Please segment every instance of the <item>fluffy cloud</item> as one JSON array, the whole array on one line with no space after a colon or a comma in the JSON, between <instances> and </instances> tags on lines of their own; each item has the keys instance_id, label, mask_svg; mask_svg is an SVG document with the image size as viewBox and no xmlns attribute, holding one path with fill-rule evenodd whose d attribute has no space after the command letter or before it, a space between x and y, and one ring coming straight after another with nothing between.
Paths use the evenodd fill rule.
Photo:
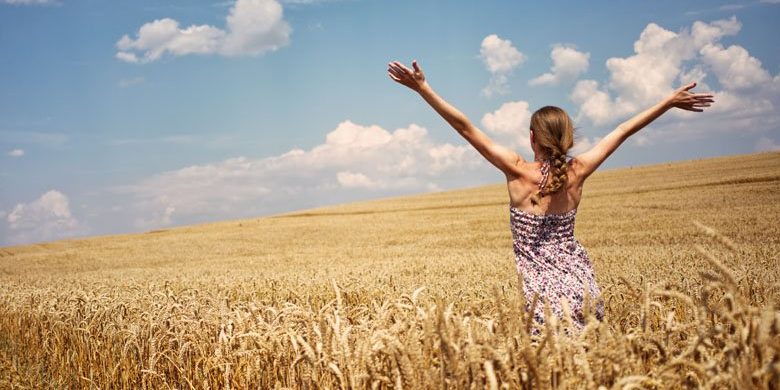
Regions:
<instances>
[{"instance_id":1,"label":"fluffy cloud","mask_svg":"<svg viewBox=\"0 0 780 390\"><path fill-rule=\"evenodd\" d=\"M777 126L780 119L775 108L780 101L780 78L771 76L743 47L736 45L725 48L718 42L724 37L736 35L741 30L741 23L734 17L708 23L697 21L689 28L676 33L652 23L647 26L634 44L634 55L627 57L614 57L605 61L610 80L602 85L597 80L580 80L573 88L569 98L579 107L576 121L587 120L596 126L611 125L657 102L678 86L691 81L700 82L695 91L712 91L705 82L711 72L723 90L715 91L716 103L704 115L675 110L643 133L644 137L640 144L652 144L652 138L677 139L684 137L696 137L716 131L765 131Z\"/></svg>"},{"instance_id":2,"label":"fluffy cloud","mask_svg":"<svg viewBox=\"0 0 780 390\"><path fill-rule=\"evenodd\" d=\"M355 173L348 171L337 172L337 179L340 184L345 187L352 187L374 189L378 189L381 185L375 181L369 178L365 174L359 173Z\"/></svg>"},{"instance_id":3,"label":"fluffy cloud","mask_svg":"<svg viewBox=\"0 0 780 390\"><path fill-rule=\"evenodd\" d=\"M710 67L717 77L721 85L728 90L733 90L754 88L762 84L771 82L772 78L768 72L762 68L761 62L754 57L750 56L747 50L740 46L733 45L727 48L719 44L715 45L709 43L700 50L702 57L702 62Z\"/></svg>"},{"instance_id":4,"label":"fluffy cloud","mask_svg":"<svg viewBox=\"0 0 780 390\"><path fill-rule=\"evenodd\" d=\"M587 70L589 62L590 53L577 51L574 47L560 44L554 46L551 52L551 57L553 64L550 73L545 73L529 81L529 85L556 85L565 82L569 82L574 80Z\"/></svg>"},{"instance_id":5,"label":"fluffy cloud","mask_svg":"<svg viewBox=\"0 0 780 390\"><path fill-rule=\"evenodd\" d=\"M19 157L24 156L25 153L24 150L20 149L13 149L6 154L11 157Z\"/></svg>"},{"instance_id":6,"label":"fluffy cloud","mask_svg":"<svg viewBox=\"0 0 780 390\"><path fill-rule=\"evenodd\" d=\"M597 81L593 80L581 80L577 82L570 95L570 99L574 102L579 105L579 111L575 120L579 122L583 119L589 120L596 126L612 123L625 114L633 111L629 109L618 110L616 103L610 96L610 94L602 89Z\"/></svg>"},{"instance_id":7,"label":"fluffy cloud","mask_svg":"<svg viewBox=\"0 0 780 390\"><path fill-rule=\"evenodd\" d=\"M483 95L489 97L495 94L503 94L508 93L508 75L517 67L525 61L525 56L513 46L511 41L502 39L495 34L491 34L484 38L481 44L480 52L480 56L491 76L489 83L482 91Z\"/></svg>"},{"instance_id":8,"label":"fluffy cloud","mask_svg":"<svg viewBox=\"0 0 780 390\"><path fill-rule=\"evenodd\" d=\"M184 28L180 26L178 21L168 18L152 21L141 26L134 39L125 34L116 44L117 48L116 58L130 63L146 63L158 60L165 55L180 56L194 54L217 54L227 56L256 55L275 50L289 43L290 26L283 18L283 7L275 0L237 0L230 10L226 20L226 28L224 29L208 25L194 25Z\"/></svg>"},{"instance_id":9,"label":"fluffy cloud","mask_svg":"<svg viewBox=\"0 0 780 390\"><path fill-rule=\"evenodd\" d=\"M282 211L292 207L296 209L379 196L425 191L474 183L474 175L480 175L482 183L498 180L500 175L490 176L491 168L470 145L456 145L432 142L426 129L414 124L390 132L377 125L363 126L348 120L342 122L325 137L325 142L308 150L293 149L281 155L256 159L238 157L211 164L197 165L161 173L145 179L133 185L120 187L114 190L131 196L132 214L145 216L134 221L137 228L152 228L178 223L248 217Z\"/></svg>"},{"instance_id":10,"label":"fluffy cloud","mask_svg":"<svg viewBox=\"0 0 780 390\"><path fill-rule=\"evenodd\" d=\"M530 143L529 133L531 113L529 110L529 104L525 101L512 101L502 104L497 110L485 114L481 121L483 128L489 133L495 136L497 142L506 144L512 148L519 148L521 152L527 157L532 155L533 153Z\"/></svg>"},{"instance_id":11,"label":"fluffy cloud","mask_svg":"<svg viewBox=\"0 0 780 390\"><path fill-rule=\"evenodd\" d=\"M9 233L8 241L12 243L26 243L36 241L43 241L68 237L85 232L71 213L67 196L56 190L50 190L34 201L27 203L19 203L5 217Z\"/></svg>"}]
</instances>

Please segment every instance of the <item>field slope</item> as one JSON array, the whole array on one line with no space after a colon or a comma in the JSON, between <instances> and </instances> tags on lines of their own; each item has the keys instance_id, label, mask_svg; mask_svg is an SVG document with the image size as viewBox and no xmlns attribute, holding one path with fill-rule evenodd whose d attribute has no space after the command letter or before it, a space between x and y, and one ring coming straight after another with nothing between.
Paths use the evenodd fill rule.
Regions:
<instances>
[{"instance_id":1,"label":"field slope","mask_svg":"<svg viewBox=\"0 0 780 390\"><path fill-rule=\"evenodd\" d=\"M508 198L504 184L334 206L260 218L173 228L137 234L98 237L0 248L0 369L10 375L0 378L0 387L197 388L469 387L556 388L640 385L646 387L768 387L780 385L780 223L780 153L762 153L597 172L588 182L578 213L575 234L588 251L607 304L604 323L591 321L585 333L573 339L550 328L542 340L530 340L518 290L509 227Z\"/></svg>"}]
</instances>

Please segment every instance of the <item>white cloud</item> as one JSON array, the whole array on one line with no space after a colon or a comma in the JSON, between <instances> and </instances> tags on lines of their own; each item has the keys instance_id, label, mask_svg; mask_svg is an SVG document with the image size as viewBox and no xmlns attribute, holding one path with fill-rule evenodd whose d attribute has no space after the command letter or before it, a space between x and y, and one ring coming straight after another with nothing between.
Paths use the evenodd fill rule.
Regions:
<instances>
[{"instance_id":1,"label":"white cloud","mask_svg":"<svg viewBox=\"0 0 780 390\"><path fill-rule=\"evenodd\" d=\"M353 187L373 189L379 189L380 185L376 182L367 177L365 174L359 173L355 173L348 171L337 172L337 179L340 184L345 187Z\"/></svg>"},{"instance_id":2,"label":"white cloud","mask_svg":"<svg viewBox=\"0 0 780 390\"><path fill-rule=\"evenodd\" d=\"M325 142L308 150L296 148L277 156L253 159L242 157L233 158L210 164L192 166L155 175L132 185L120 187L114 190L131 196L129 214L144 216L135 221L138 228L153 228L170 224L209 220L218 220L262 215L292 207L298 209L331 203L352 201L370 196L410 193L450 187L455 183L474 183L463 175L492 172L489 166L470 145L456 145L433 142L424 128L414 124L390 132L377 125L361 125L345 120L325 136Z\"/></svg>"},{"instance_id":3,"label":"white cloud","mask_svg":"<svg viewBox=\"0 0 780 390\"><path fill-rule=\"evenodd\" d=\"M761 137L757 142L755 146L755 150L760 152L765 151L780 151L780 143L767 137Z\"/></svg>"},{"instance_id":4,"label":"white cloud","mask_svg":"<svg viewBox=\"0 0 780 390\"><path fill-rule=\"evenodd\" d=\"M572 46L558 44L554 46L551 52L551 57L553 64L550 73L545 73L529 81L529 85L556 85L565 82L569 82L574 80L587 70L589 62L590 54L586 52L582 52L578 51Z\"/></svg>"},{"instance_id":5,"label":"white cloud","mask_svg":"<svg viewBox=\"0 0 780 390\"><path fill-rule=\"evenodd\" d=\"M708 44L700 50L702 57L702 62L710 67L717 77L719 82L724 88L733 90L754 88L762 84L771 82L772 78L768 72L762 68L761 62L754 57L750 56L747 50L740 46L734 45L725 48L719 44Z\"/></svg>"},{"instance_id":6,"label":"white cloud","mask_svg":"<svg viewBox=\"0 0 780 390\"><path fill-rule=\"evenodd\" d=\"M735 35L741 30L741 23L734 17L706 23L698 21L677 33L665 29L653 23L648 24L634 44L634 56L609 58L605 63L610 76L608 82L600 83L595 80L580 80L573 88L569 98L579 107L576 122L588 121L597 127L613 124L654 104L682 84L697 80L696 91L712 91L715 95L715 104L703 114L674 110L642 132L642 139L637 141L637 145L651 145L654 138L670 141L711 135L715 132L752 131L765 131L777 127L780 117L775 108L780 102L780 77L772 77L761 65L760 61L752 56L741 46L735 45L724 48L719 42L723 37ZM715 76L722 90L711 90L706 81L709 73Z\"/></svg>"},{"instance_id":7,"label":"white cloud","mask_svg":"<svg viewBox=\"0 0 780 390\"><path fill-rule=\"evenodd\" d=\"M195 54L206 55L217 54L225 56L257 55L270 51L274 51L288 44L291 27L283 18L283 7L275 0L237 0L230 9L226 21L226 28L224 29L208 25L193 25L182 29L178 21L168 18L152 21L141 26L134 39L125 34L116 44L118 51L115 56L120 60L133 63L146 63L158 60L165 55L179 56Z\"/></svg>"},{"instance_id":8,"label":"white cloud","mask_svg":"<svg viewBox=\"0 0 780 390\"><path fill-rule=\"evenodd\" d=\"M525 61L525 56L513 46L511 41L499 38L496 34L491 34L484 38L481 44L480 52L480 56L491 76L489 83L482 91L483 95L489 97L495 94L503 94L508 93L508 75L516 68Z\"/></svg>"},{"instance_id":9,"label":"white cloud","mask_svg":"<svg viewBox=\"0 0 780 390\"><path fill-rule=\"evenodd\" d=\"M257 55L267 51L274 51L288 43L291 28L283 18L283 10L281 5L273 0L238 0L227 17L228 32L221 50L222 54L230 56L245 55Z\"/></svg>"},{"instance_id":10,"label":"white cloud","mask_svg":"<svg viewBox=\"0 0 780 390\"><path fill-rule=\"evenodd\" d=\"M480 165L482 162L482 158L471 146L446 144L435 145L428 148L427 153L427 159L423 158L426 163L429 174L436 175L451 170L461 170L465 171ZM438 187L434 181L428 184Z\"/></svg>"},{"instance_id":11,"label":"white cloud","mask_svg":"<svg viewBox=\"0 0 780 390\"><path fill-rule=\"evenodd\" d=\"M530 119L532 114L529 110L529 104L525 101L511 101L503 104L496 110L483 116L481 123L487 132L495 135L496 141L505 144L511 148L519 148L521 152L527 157L532 155L533 151L530 144Z\"/></svg>"},{"instance_id":12,"label":"white cloud","mask_svg":"<svg viewBox=\"0 0 780 390\"><path fill-rule=\"evenodd\" d=\"M703 81L707 77L707 73L699 63L693 67L686 70L682 70L678 78L678 85L686 84L692 81L697 81L697 89L704 91L709 91L713 90Z\"/></svg>"},{"instance_id":13,"label":"white cloud","mask_svg":"<svg viewBox=\"0 0 780 390\"><path fill-rule=\"evenodd\" d=\"M115 58L116 58L122 61L132 63L139 63L139 59L136 55L136 54L128 52L120 52L122 51L115 53Z\"/></svg>"},{"instance_id":14,"label":"white cloud","mask_svg":"<svg viewBox=\"0 0 780 390\"><path fill-rule=\"evenodd\" d=\"M608 93L601 89L598 82L594 80L580 80L575 85L570 95L570 99L579 106L579 112L576 119L578 121L582 118L586 118L597 126L613 122L619 116L615 114L616 104L612 100Z\"/></svg>"},{"instance_id":15,"label":"white cloud","mask_svg":"<svg viewBox=\"0 0 780 390\"><path fill-rule=\"evenodd\" d=\"M28 203L19 203L5 217L10 234L9 241L13 243L25 243L50 240L68 237L81 233L85 231L71 214L68 197L56 190L50 190L37 199Z\"/></svg>"},{"instance_id":16,"label":"white cloud","mask_svg":"<svg viewBox=\"0 0 780 390\"><path fill-rule=\"evenodd\" d=\"M591 149L601 138L590 139L592 138L575 136L575 141L573 146L568 154L571 156L575 156L580 154Z\"/></svg>"},{"instance_id":17,"label":"white cloud","mask_svg":"<svg viewBox=\"0 0 780 390\"><path fill-rule=\"evenodd\" d=\"M483 39L480 50L480 54L488 70L492 73L505 73L512 70L522 63L525 59L524 55L515 48L510 40L501 39L495 34L491 34Z\"/></svg>"},{"instance_id":18,"label":"white cloud","mask_svg":"<svg viewBox=\"0 0 780 390\"><path fill-rule=\"evenodd\" d=\"M7 156L15 157L19 157L24 156L25 153L24 150L20 149L14 149L6 153L9 155Z\"/></svg>"}]
</instances>

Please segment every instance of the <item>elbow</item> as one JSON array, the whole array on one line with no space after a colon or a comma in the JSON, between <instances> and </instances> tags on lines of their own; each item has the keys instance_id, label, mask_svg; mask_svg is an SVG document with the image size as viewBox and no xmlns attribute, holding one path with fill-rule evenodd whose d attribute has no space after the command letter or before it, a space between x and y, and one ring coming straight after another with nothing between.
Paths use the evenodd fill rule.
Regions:
<instances>
[{"instance_id":1,"label":"elbow","mask_svg":"<svg viewBox=\"0 0 780 390\"><path fill-rule=\"evenodd\" d=\"M455 118L451 123L451 125L457 132L461 134L465 134L469 133L471 128L473 127L472 125L467 118Z\"/></svg>"},{"instance_id":2,"label":"elbow","mask_svg":"<svg viewBox=\"0 0 780 390\"><path fill-rule=\"evenodd\" d=\"M628 138L633 133L631 127L626 122L622 123L616 127L615 131L614 131L620 140L624 140Z\"/></svg>"}]
</instances>

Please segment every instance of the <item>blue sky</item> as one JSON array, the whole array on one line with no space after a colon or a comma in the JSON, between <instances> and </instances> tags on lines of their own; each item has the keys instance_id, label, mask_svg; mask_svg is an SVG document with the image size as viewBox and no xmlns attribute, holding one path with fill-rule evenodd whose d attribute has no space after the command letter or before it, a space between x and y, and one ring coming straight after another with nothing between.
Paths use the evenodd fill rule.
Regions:
<instances>
[{"instance_id":1,"label":"blue sky","mask_svg":"<svg viewBox=\"0 0 780 390\"><path fill-rule=\"evenodd\" d=\"M72 237L143 231L187 224L258 216L334 203L502 182L503 176L468 147L421 98L387 78L387 61L417 59L434 89L459 108L494 139L528 156L527 121L532 110L550 104L564 107L577 122L579 142L574 152L584 150L629 116L690 78L719 95L712 111L697 115L669 114L630 140L602 168L780 149L780 52L774 41L779 34L780 6L777 2L549 2L534 4L511 1L403 1L339 0L142 1L0 0L0 246Z\"/></svg>"}]
</instances>

